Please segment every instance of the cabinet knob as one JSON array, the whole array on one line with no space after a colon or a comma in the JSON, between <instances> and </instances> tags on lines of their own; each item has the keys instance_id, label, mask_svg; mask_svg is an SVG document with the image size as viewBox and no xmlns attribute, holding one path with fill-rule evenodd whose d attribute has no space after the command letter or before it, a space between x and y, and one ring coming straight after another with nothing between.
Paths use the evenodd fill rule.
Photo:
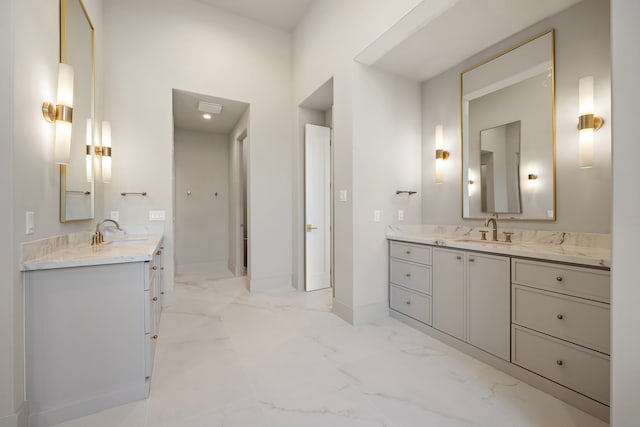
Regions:
<instances>
[{"instance_id":1,"label":"cabinet knob","mask_svg":"<svg viewBox=\"0 0 640 427\"><path fill-rule=\"evenodd\" d=\"M161 267L160 270L164 270L164 267Z\"/></svg>"},{"instance_id":2,"label":"cabinet knob","mask_svg":"<svg viewBox=\"0 0 640 427\"><path fill-rule=\"evenodd\" d=\"M164 248L164 246L161 246L160 249L163 250Z\"/></svg>"},{"instance_id":3,"label":"cabinet knob","mask_svg":"<svg viewBox=\"0 0 640 427\"><path fill-rule=\"evenodd\" d=\"M557 276L556 279L556 281L561 282L563 281L563 277L561 276Z\"/></svg>"},{"instance_id":4,"label":"cabinet knob","mask_svg":"<svg viewBox=\"0 0 640 427\"><path fill-rule=\"evenodd\" d=\"M556 363L558 366L562 366L563 365L563 361L560 359L559 358L556 362Z\"/></svg>"},{"instance_id":5,"label":"cabinet knob","mask_svg":"<svg viewBox=\"0 0 640 427\"><path fill-rule=\"evenodd\" d=\"M409 251L408 249L406 252L407 255L410 255L411 253L410 249Z\"/></svg>"},{"instance_id":6,"label":"cabinet knob","mask_svg":"<svg viewBox=\"0 0 640 427\"><path fill-rule=\"evenodd\" d=\"M158 301L158 297L153 297L152 300L154 301Z\"/></svg>"},{"instance_id":7,"label":"cabinet knob","mask_svg":"<svg viewBox=\"0 0 640 427\"><path fill-rule=\"evenodd\" d=\"M152 269L153 270L157 270L157 266L153 266Z\"/></svg>"},{"instance_id":8,"label":"cabinet knob","mask_svg":"<svg viewBox=\"0 0 640 427\"><path fill-rule=\"evenodd\" d=\"M476 260L474 258L470 258L469 261L469 262L473 262Z\"/></svg>"},{"instance_id":9,"label":"cabinet knob","mask_svg":"<svg viewBox=\"0 0 640 427\"><path fill-rule=\"evenodd\" d=\"M162 295L163 295L166 293L163 291L159 293Z\"/></svg>"},{"instance_id":10,"label":"cabinet knob","mask_svg":"<svg viewBox=\"0 0 640 427\"><path fill-rule=\"evenodd\" d=\"M563 314L559 314L555 317L557 317L557 319L562 320L564 318Z\"/></svg>"},{"instance_id":11,"label":"cabinet knob","mask_svg":"<svg viewBox=\"0 0 640 427\"><path fill-rule=\"evenodd\" d=\"M406 277L409 278L411 277L411 274L410 273L406 273Z\"/></svg>"},{"instance_id":12,"label":"cabinet knob","mask_svg":"<svg viewBox=\"0 0 640 427\"><path fill-rule=\"evenodd\" d=\"M462 258L462 257L458 255L457 257L456 255L456 259L458 260L461 260Z\"/></svg>"},{"instance_id":13,"label":"cabinet knob","mask_svg":"<svg viewBox=\"0 0 640 427\"><path fill-rule=\"evenodd\" d=\"M411 301L406 301L405 304L410 305L411 303Z\"/></svg>"},{"instance_id":14,"label":"cabinet knob","mask_svg":"<svg viewBox=\"0 0 640 427\"><path fill-rule=\"evenodd\" d=\"M158 335L156 335L158 334L154 335L153 334L152 339L156 340L154 339L158 339Z\"/></svg>"},{"instance_id":15,"label":"cabinet knob","mask_svg":"<svg viewBox=\"0 0 640 427\"><path fill-rule=\"evenodd\" d=\"M160 250L159 249L156 253L156 255L161 255L162 251Z\"/></svg>"}]
</instances>

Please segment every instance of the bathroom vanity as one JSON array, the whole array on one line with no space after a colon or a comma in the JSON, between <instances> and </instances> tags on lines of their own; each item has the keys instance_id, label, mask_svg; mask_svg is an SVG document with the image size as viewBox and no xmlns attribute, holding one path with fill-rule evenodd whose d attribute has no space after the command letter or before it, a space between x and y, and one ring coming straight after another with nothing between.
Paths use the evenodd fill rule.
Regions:
<instances>
[{"instance_id":1,"label":"bathroom vanity","mask_svg":"<svg viewBox=\"0 0 640 427\"><path fill-rule=\"evenodd\" d=\"M40 243L40 248L23 248L23 263L26 311L26 390L30 408L30 426L47 426L148 396L161 310L162 276L162 235L134 236L96 246L90 246L90 237L75 243L61 236L57 241L29 243L32 247Z\"/></svg>"},{"instance_id":2,"label":"bathroom vanity","mask_svg":"<svg viewBox=\"0 0 640 427\"><path fill-rule=\"evenodd\" d=\"M606 421L609 412L610 332L610 254L607 235L516 231L513 243L481 241L479 232L470 227L389 227L387 234L389 241L389 298L391 315L479 359Z\"/></svg>"}]
</instances>

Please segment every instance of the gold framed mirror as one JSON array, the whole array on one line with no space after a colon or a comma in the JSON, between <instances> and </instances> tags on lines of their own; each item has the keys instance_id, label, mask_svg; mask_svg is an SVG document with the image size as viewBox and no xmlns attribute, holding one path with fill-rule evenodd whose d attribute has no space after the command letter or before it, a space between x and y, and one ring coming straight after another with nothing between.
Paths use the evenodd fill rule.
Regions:
<instances>
[{"instance_id":1,"label":"gold framed mirror","mask_svg":"<svg viewBox=\"0 0 640 427\"><path fill-rule=\"evenodd\" d=\"M94 28L81 0L60 0L60 62L70 64L74 69L74 95L70 164L60 166L60 223L94 219L94 147L93 142L94 124Z\"/></svg>"},{"instance_id":2,"label":"gold framed mirror","mask_svg":"<svg viewBox=\"0 0 640 427\"><path fill-rule=\"evenodd\" d=\"M512 48L466 70L461 73L462 189L462 215L464 219L478 219L497 214L501 219L547 221L556 221L555 186L555 86L554 63L554 31L550 30L523 42Z\"/></svg>"}]
</instances>

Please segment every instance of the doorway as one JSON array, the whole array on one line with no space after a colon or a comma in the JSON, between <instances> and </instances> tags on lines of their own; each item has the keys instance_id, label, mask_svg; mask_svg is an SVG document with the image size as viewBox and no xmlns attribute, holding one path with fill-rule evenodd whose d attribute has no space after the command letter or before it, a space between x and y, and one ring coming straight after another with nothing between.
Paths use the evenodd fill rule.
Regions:
<instances>
[{"instance_id":1,"label":"doorway","mask_svg":"<svg viewBox=\"0 0 640 427\"><path fill-rule=\"evenodd\" d=\"M333 260L333 171L332 167L333 155L333 79L330 79L308 97L298 108L300 167L300 186L299 213L296 230L299 259L297 275L298 279L298 288L310 291L332 288L334 283Z\"/></svg>"},{"instance_id":2,"label":"doorway","mask_svg":"<svg viewBox=\"0 0 640 427\"><path fill-rule=\"evenodd\" d=\"M176 249L175 258L177 275L205 274L209 277L222 278L247 274L249 245L248 207L247 163L249 144L248 126L249 120L249 104L237 101L173 89L174 141L173 212Z\"/></svg>"}]
</instances>

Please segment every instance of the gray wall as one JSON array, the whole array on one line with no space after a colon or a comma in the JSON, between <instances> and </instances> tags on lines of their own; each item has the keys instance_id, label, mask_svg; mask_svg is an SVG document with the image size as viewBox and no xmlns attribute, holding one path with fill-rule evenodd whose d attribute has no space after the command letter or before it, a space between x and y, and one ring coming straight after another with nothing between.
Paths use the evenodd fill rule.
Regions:
<instances>
[{"instance_id":1,"label":"gray wall","mask_svg":"<svg viewBox=\"0 0 640 427\"><path fill-rule=\"evenodd\" d=\"M602 0L585 0L577 5L539 23L472 57L455 67L423 83L422 89L423 109L423 211L422 222L431 224L480 225L479 221L463 220L461 203L460 96L460 72L532 36L555 27L556 105L556 177L557 221L544 223L523 221L507 225L512 227L570 231L611 232L611 140L609 2ZM593 169L579 169L578 164L578 133L576 129L578 113L578 79L593 74L595 81L595 110L605 119L605 124L595 135L596 145ZM432 130L440 123L444 125L445 143L452 155L446 163L445 180L444 184L435 184L433 177L435 143Z\"/></svg>"},{"instance_id":2,"label":"gray wall","mask_svg":"<svg viewBox=\"0 0 640 427\"><path fill-rule=\"evenodd\" d=\"M175 230L176 251L176 273L200 272L218 268L227 268L229 256L229 136L180 129L176 129L174 136L175 178L175 207L176 211Z\"/></svg>"}]
</instances>

